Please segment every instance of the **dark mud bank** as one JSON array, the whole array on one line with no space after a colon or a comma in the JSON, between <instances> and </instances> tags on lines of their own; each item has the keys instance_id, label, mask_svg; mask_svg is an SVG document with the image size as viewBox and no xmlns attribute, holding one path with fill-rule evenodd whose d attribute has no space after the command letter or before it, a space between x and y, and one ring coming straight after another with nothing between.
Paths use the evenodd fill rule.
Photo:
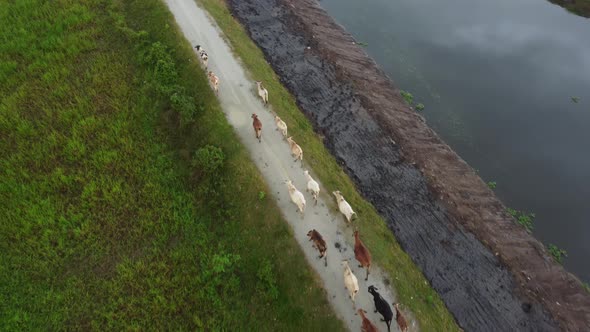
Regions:
<instances>
[{"instance_id":1,"label":"dark mud bank","mask_svg":"<svg viewBox=\"0 0 590 332\"><path fill-rule=\"evenodd\" d=\"M317 132L325 136L325 145L342 164L361 192L379 211L405 250L421 269L463 328L475 331L548 331L557 330L584 331L590 324L590 298L578 280L550 258L541 244L515 223L505 212L505 208L473 170L426 125L421 117L405 105L393 84L347 33L328 16L314 0L227 0L234 16L240 20L313 124Z\"/></svg>"}]
</instances>

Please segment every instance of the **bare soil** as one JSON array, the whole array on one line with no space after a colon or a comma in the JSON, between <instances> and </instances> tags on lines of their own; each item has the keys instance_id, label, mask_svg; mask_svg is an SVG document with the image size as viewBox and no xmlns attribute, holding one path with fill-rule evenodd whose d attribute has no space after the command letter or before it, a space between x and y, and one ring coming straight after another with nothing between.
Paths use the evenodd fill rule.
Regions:
<instances>
[{"instance_id":1,"label":"bare soil","mask_svg":"<svg viewBox=\"0 0 590 332\"><path fill-rule=\"evenodd\" d=\"M579 280L551 258L542 244L512 219L503 205L472 168L468 165L430 129L421 116L407 106L392 82L344 29L328 16L315 0L228 0L234 16L240 20L297 101L318 132L325 137L324 143L342 165L364 196L378 209L401 244L439 293L460 325L466 330L487 331L551 331L555 330L586 331L590 325L590 296Z\"/></svg>"}]
</instances>

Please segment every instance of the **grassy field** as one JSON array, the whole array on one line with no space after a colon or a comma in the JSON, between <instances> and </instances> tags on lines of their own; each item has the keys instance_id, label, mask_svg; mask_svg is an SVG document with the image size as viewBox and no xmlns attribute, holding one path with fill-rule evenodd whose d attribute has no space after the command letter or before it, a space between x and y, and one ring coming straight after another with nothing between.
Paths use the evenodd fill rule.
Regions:
<instances>
[{"instance_id":1,"label":"grassy field","mask_svg":"<svg viewBox=\"0 0 590 332\"><path fill-rule=\"evenodd\" d=\"M336 318L274 203L258 194L265 191L261 178L224 118L189 45L182 38L164 4L158 0L55 0L0 1L0 216L0 330L13 331L42 330L158 330L343 331L343 323Z\"/></svg>"},{"instance_id":2,"label":"grassy field","mask_svg":"<svg viewBox=\"0 0 590 332\"><path fill-rule=\"evenodd\" d=\"M583 17L590 18L590 0L575 0L571 1L563 0L548 0L551 2L560 6L564 8L570 12L578 15Z\"/></svg>"},{"instance_id":3,"label":"grassy field","mask_svg":"<svg viewBox=\"0 0 590 332\"><path fill-rule=\"evenodd\" d=\"M263 54L251 40L241 25L230 14L224 0L195 0L209 12L224 32L234 51L242 60L254 79L263 81L269 92L269 100L273 108L289 126L289 133L295 137L306 153L306 162L320 178L327 191L340 190L355 209L359 217L355 223L359 229L364 242L369 247L376 263L386 270L391 277L391 281L397 292L400 302L414 313L423 331L455 331L459 328L436 292L431 288L419 269L415 266L407 254L402 250L383 220L371 204L364 200L355 189L354 185L324 146L318 136L314 132L311 124L297 107L294 99L280 83L278 77L264 58Z\"/></svg>"}]
</instances>

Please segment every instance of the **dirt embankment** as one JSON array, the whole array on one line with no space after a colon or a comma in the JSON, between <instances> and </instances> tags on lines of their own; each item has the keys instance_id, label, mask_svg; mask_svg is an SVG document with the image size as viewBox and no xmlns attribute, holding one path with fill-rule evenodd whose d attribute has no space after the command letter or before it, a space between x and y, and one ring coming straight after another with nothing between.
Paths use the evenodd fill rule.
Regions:
<instances>
[{"instance_id":1,"label":"dirt embankment","mask_svg":"<svg viewBox=\"0 0 590 332\"><path fill-rule=\"evenodd\" d=\"M378 210L385 219L403 247L420 267L463 328L480 331L512 331L516 330L547 331L555 330L584 331L590 326L590 297L577 279L552 260L545 251L544 246L513 221L502 204L476 173L427 126L420 115L408 108L391 81L354 41L352 37L326 14L314 0L228 0L234 15L244 24L252 38L261 48L284 84L296 98L300 107L312 121L317 131L325 137L325 144L344 167L362 193Z\"/></svg>"}]
</instances>

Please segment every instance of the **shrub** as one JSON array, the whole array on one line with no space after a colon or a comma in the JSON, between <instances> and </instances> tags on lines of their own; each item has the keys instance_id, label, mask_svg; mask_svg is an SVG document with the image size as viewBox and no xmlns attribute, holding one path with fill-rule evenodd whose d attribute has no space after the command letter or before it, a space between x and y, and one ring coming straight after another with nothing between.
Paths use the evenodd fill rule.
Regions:
<instances>
[{"instance_id":1,"label":"shrub","mask_svg":"<svg viewBox=\"0 0 590 332\"><path fill-rule=\"evenodd\" d=\"M140 48L139 55L140 61L151 69L153 77L152 77L157 91L167 96L173 93L177 86L178 74L175 63L172 58L167 48L159 42L155 42L150 44L145 44Z\"/></svg>"},{"instance_id":2,"label":"shrub","mask_svg":"<svg viewBox=\"0 0 590 332\"><path fill-rule=\"evenodd\" d=\"M425 106L424 104L420 103L416 105L415 108L417 111L421 111L424 110Z\"/></svg>"},{"instance_id":3,"label":"shrub","mask_svg":"<svg viewBox=\"0 0 590 332\"><path fill-rule=\"evenodd\" d=\"M157 90L161 93L166 95L171 94L176 86L177 81L178 77L176 69L174 62L170 61L163 60L159 60L154 68L153 72Z\"/></svg>"},{"instance_id":4,"label":"shrub","mask_svg":"<svg viewBox=\"0 0 590 332\"><path fill-rule=\"evenodd\" d=\"M497 185L497 183L493 181L491 181L487 183L487 186L491 189L495 189Z\"/></svg>"},{"instance_id":5,"label":"shrub","mask_svg":"<svg viewBox=\"0 0 590 332\"><path fill-rule=\"evenodd\" d=\"M142 63L150 67L154 68L159 61L172 62L172 59L166 47L159 42L155 42L144 48L140 52L140 59Z\"/></svg>"},{"instance_id":6,"label":"shrub","mask_svg":"<svg viewBox=\"0 0 590 332\"><path fill-rule=\"evenodd\" d=\"M269 300L275 300L279 297L279 292L276 283L276 278L274 274L272 263L268 259L264 259L261 264L257 272L258 282L257 287L260 292Z\"/></svg>"},{"instance_id":7,"label":"shrub","mask_svg":"<svg viewBox=\"0 0 590 332\"><path fill-rule=\"evenodd\" d=\"M241 259L240 255L227 253L221 251L211 255L207 255L203 258L200 278L206 283L201 292L204 294L203 299L209 301L216 308L223 308L223 303L222 299L229 294L233 293L239 285L239 278L235 273L238 268L238 263Z\"/></svg>"},{"instance_id":8,"label":"shrub","mask_svg":"<svg viewBox=\"0 0 590 332\"><path fill-rule=\"evenodd\" d=\"M216 172L222 168L224 161L225 157L223 152L220 148L210 145L205 145L207 146L198 149L195 153L192 160L192 165L200 171L206 174L212 174Z\"/></svg>"},{"instance_id":9,"label":"shrub","mask_svg":"<svg viewBox=\"0 0 590 332\"><path fill-rule=\"evenodd\" d=\"M175 92L171 94L170 98L170 102L173 110L180 114L183 122L190 122L194 121L198 113L198 110L195 104L194 99L186 94L185 89L181 87L177 87Z\"/></svg>"}]
</instances>

